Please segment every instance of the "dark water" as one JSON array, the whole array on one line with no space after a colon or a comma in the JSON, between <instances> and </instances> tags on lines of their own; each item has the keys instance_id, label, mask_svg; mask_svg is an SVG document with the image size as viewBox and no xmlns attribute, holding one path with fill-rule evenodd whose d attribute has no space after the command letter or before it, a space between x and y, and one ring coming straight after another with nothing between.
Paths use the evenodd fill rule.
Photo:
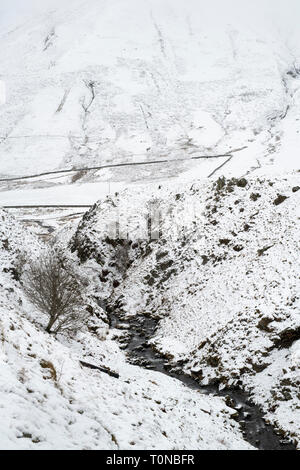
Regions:
<instances>
[{"instance_id":1,"label":"dark water","mask_svg":"<svg viewBox=\"0 0 300 470\"><path fill-rule=\"evenodd\" d=\"M157 325L157 320L146 317L138 317L126 318L118 317L114 314L110 314L110 319L111 327L124 331L124 336L118 340L121 342L121 348L125 349L130 363L138 365L148 369L158 371L179 380L190 388L200 390L204 394L209 394L226 398L226 403L236 410L235 420L240 424L243 434L245 440L258 449L263 450L296 450L295 445L288 441L283 439L275 432L273 427L265 423L262 412L255 404L251 403L248 394L239 389L224 389L219 391L218 386L211 385L207 386L201 386L196 380L189 376L170 370L166 359L158 353L148 344L148 340L154 336Z\"/></svg>"}]
</instances>

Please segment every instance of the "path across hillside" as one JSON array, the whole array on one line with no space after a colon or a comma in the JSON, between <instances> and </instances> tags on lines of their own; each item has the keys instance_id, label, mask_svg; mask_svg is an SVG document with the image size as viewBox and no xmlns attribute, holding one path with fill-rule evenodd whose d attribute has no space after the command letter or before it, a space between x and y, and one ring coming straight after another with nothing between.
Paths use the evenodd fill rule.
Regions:
<instances>
[{"instance_id":1,"label":"path across hillside","mask_svg":"<svg viewBox=\"0 0 300 470\"><path fill-rule=\"evenodd\" d=\"M35 174L22 176L17 176L10 178L4 178L0 179L0 182L6 182L23 180L36 178L58 174L86 171L100 170L104 169L124 167L135 166L151 165L155 164L172 163L186 161L203 159L207 159L224 158L231 159L233 154L219 154L221 155L206 156L202 155L189 158L184 158L172 160L168 159L162 160L157 160L138 162L131 162L114 164L110 164L99 166L76 168L74 168L57 170Z\"/></svg>"}]
</instances>

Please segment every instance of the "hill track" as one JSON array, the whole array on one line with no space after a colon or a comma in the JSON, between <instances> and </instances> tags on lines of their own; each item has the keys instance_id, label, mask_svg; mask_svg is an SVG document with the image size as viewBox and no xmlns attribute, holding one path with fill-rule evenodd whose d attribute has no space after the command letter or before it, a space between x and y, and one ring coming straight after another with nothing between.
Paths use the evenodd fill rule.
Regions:
<instances>
[{"instance_id":1,"label":"hill track","mask_svg":"<svg viewBox=\"0 0 300 470\"><path fill-rule=\"evenodd\" d=\"M138 162L132 162L115 164L111 164L99 166L87 167L56 170L48 172L44 172L36 174L22 176L18 176L11 178L4 178L0 179L0 182L5 182L18 181L47 176L58 174L67 173L74 173L84 171L90 171L114 168L149 165L166 163L170 163L194 160L203 159L226 158L227 156L228 160L232 158L232 154L219 154L221 155L206 156L202 155L189 158L178 159L174 160L158 160Z\"/></svg>"}]
</instances>

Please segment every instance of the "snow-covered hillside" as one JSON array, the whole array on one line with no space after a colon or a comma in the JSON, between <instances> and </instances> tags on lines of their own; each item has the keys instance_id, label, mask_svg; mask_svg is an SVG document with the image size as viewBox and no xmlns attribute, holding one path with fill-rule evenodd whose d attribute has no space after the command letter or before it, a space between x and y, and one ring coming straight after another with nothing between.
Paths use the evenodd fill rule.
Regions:
<instances>
[{"instance_id":1,"label":"snow-covered hillside","mask_svg":"<svg viewBox=\"0 0 300 470\"><path fill-rule=\"evenodd\" d=\"M279 0L117 0L0 0L0 207L0 246L0 449L199 449L300 448L300 394L299 233L300 63L299 2ZM30 303L24 292L24 268L29 260L44 259L46 245L59 253L61 264L72 268L73 277L84 280L81 310L89 319L73 337L45 333L46 316ZM143 353L154 358L153 364L144 360ZM274 431L289 442L282 443ZM233 398L240 393L241 404Z\"/></svg>"},{"instance_id":2,"label":"snow-covered hillside","mask_svg":"<svg viewBox=\"0 0 300 470\"><path fill-rule=\"evenodd\" d=\"M292 21L296 3L291 0L288 10L284 2L252 2L247 7L234 0L225 3L220 1L178 0L54 0L40 3L27 1L16 17L3 17L0 39L1 54L0 61L1 79L6 83L7 101L0 109L0 172L3 177L26 175L63 168L100 166L107 163L130 162L166 159L175 160L194 156L230 153L234 156L223 169L228 173L240 175L261 166L297 167L299 139L297 123L299 115L299 53L296 22ZM182 168L181 163L149 167L143 171L131 168L88 173L72 180L35 181L34 186L80 183L94 179L121 181L167 178L181 174L187 168L196 169L199 176L206 176L224 160L215 160L207 170L206 161L191 161ZM41 195L38 191L33 196L38 204ZM65 197L55 190L56 199ZM2 190L16 188L2 185Z\"/></svg>"},{"instance_id":3,"label":"snow-covered hillside","mask_svg":"<svg viewBox=\"0 0 300 470\"><path fill-rule=\"evenodd\" d=\"M239 386L250 392L253 400L263 408L268 418L281 432L299 440L300 329L298 269L299 265L298 234L299 174L286 174L283 178L219 179L176 188L161 187L154 192L129 190L98 204L85 216L72 240L71 247L76 250L82 261L94 258L101 266L102 295L109 304L109 311L128 319L132 316L149 316L161 320L152 342L153 346L167 357L173 367L182 369L197 378L203 384L216 383L221 386ZM150 213L152 221L151 232L152 240L147 239L149 232L148 217Z\"/></svg>"}]
</instances>

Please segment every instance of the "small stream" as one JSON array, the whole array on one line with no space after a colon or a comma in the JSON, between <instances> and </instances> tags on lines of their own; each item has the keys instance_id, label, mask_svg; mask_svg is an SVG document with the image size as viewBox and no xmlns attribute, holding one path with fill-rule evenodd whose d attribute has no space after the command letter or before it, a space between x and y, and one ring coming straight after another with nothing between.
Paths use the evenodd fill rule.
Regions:
<instances>
[{"instance_id":1,"label":"small stream","mask_svg":"<svg viewBox=\"0 0 300 470\"><path fill-rule=\"evenodd\" d=\"M125 333L119 339L121 348L125 350L131 364L138 365L147 369L158 371L179 380L190 388L200 390L204 394L211 394L215 396L225 397L227 405L234 408L237 412L234 418L240 425L243 433L244 439L259 450L296 450L296 446L289 441L284 440L275 432L273 427L265 423L262 412L259 407L251 402L248 394L240 389L224 389L220 391L217 385L201 386L196 380L189 376L172 371L163 356L154 350L147 342L154 336L157 325L157 320L149 317L130 317L123 318L110 313L110 327L121 330Z\"/></svg>"}]
</instances>

